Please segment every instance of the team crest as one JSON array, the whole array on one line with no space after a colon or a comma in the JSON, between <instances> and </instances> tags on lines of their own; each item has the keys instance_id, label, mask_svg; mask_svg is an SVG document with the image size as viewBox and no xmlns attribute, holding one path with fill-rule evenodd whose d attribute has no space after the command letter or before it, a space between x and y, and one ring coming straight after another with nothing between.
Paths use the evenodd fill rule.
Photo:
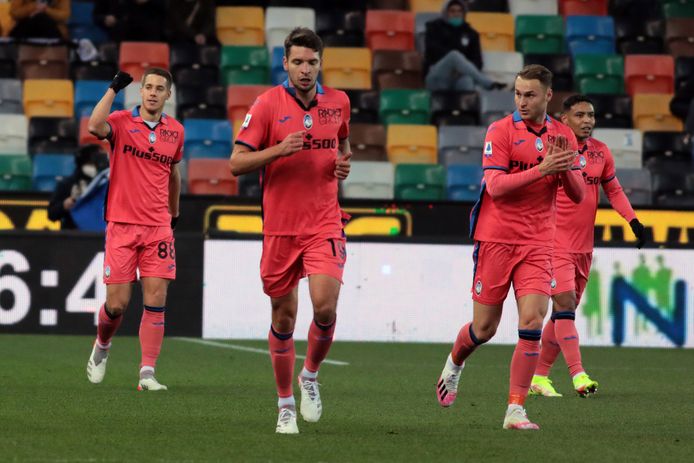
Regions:
<instances>
[{"instance_id":1,"label":"team crest","mask_svg":"<svg viewBox=\"0 0 694 463\"><path fill-rule=\"evenodd\" d=\"M582 155L579 157L579 161L581 169L585 168L587 164L586 158Z\"/></svg>"},{"instance_id":2,"label":"team crest","mask_svg":"<svg viewBox=\"0 0 694 463\"><path fill-rule=\"evenodd\" d=\"M110 266L106 266L104 269L104 274L106 278L110 278L111 272Z\"/></svg>"},{"instance_id":3,"label":"team crest","mask_svg":"<svg viewBox=\"0 0 694 463\"><path fill-rule=\"evenodd\" d=\"M491 141L487 141L485 144L484 151L484 156L488 158L490 158L492 155L492 143Z\"/></svg>"},{"instance_id":4,"label":"team crest","mask_svg":"<svg viewBox=\"0 0 694 463\"><path fill-rule=\"evenodd\" d=\"M304 127L308 130L310 130L311 129L313 125L313 121L311 116L310 114L306 114L304 117L303 122Z\"/></svg>"},{"instance_id":5,"label":"team crest","mask_svg":"<svg viewBox=\"0 0 694 463\"><path fill-rule=\"evenodd\" d=\"M544 148L544 145L542 139L538 137L535 142L535 146L537 151L540 152L542 152Z\"/></svg>"},{"instance_id":6,"label":"team crest","mask_svg":"<svg viewBox=\"0 0 694 463\"><path fill-rule=\"evenodd\" d=\"M150 144L154 144L156 141L156 135L154 131L151 131L149 135L149 140Z\"/></svg>"},{"instance_id":7,"label":"team crest","mask_svg":"<svg viewBox=\"0 0 694 463\"><path fill-rule=\"evenodd\" d=\"M476 295L480 295L482 291L482 284L481 280L478 280L475 285L475 291Z\"/></svg>"}]
</instances>

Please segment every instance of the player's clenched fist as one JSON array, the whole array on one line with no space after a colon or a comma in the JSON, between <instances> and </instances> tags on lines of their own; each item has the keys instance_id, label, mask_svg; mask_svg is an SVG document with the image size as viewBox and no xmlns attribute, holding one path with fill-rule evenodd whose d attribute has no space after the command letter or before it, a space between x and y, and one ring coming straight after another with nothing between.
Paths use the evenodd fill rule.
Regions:
<instances>
[{"instance_id":1,"label":"player's clenched fist","mask_svg":"<svg viewBox=\"0 0 694 463\"><path fill-rule=\"evenodd\" d=\"M352 156L351 152L344 155L339 155L336 160L335 175L338 179L343 180L347 178L349 174L351 166L350 161Z\"/></svg>"},{"instance_id":2,"label":"player's clenched fist","mask_svg":"<svg viewBox=\"0 0 694 463\"><path fill-rule=\"evenodd\" d=\"M114 77L109 87L114 90L115 93L117 93L121 90L129 85L133 81L133 77L128 73L123 71L119 71Z\"/></svg>"},{"instance_id":3,"label":"player's clenched fist","mask_svg":"<svg viewBox=\"0 0 694 463\"><path fill-rule=\"evenodd\" d=\"M306 131L300 131L289 134L278 146L279 148L279 156L287 156L301 150L303 146L303 138Z\"/></svg>"},{"instance_id":4,"label":"player's clenched fist","mask_svg":"<svg viewBox=\"0 0 694 463\"><path fill-rule=\"evenodd\" d=\"M543 175L552 175L570 170L574 163L575 157L575 152L569 148L569 143L566 137L559 135L554 144L550 144L545 157L538 167L540 171Z\"/></svg>"}]
</instances>

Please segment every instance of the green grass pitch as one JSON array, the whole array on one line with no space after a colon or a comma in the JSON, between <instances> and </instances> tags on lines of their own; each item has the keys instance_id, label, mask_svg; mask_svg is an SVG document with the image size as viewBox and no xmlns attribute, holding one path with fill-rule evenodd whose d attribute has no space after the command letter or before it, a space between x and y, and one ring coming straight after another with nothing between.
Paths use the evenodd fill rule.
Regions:
<instances>
[{"instance_id":1,"label":"green grass pitch","mask_svg":"<svg viewBox=\"0 0 694 463\"><path fill-rule=\"evenodd\" d=\"M459 400L449 409L440 408L433 390L450 345L335 342L329 358L350 362L348 366L324 365L320 376L324 409L320 423L305 423L299 417L299 436L274 435L276 400L269 358L265 355L197 344L167 337L158 368L158 378L171 389L163 393L136 392L139 342L133 337L116 337L104 383L94 386L86 380L85 369L92 337L1 335L0 340L0 461L65 462L115 462L119 461L176 462L256 461L260 462L463 461L533 462L690 461L694 452L694 350L583 348L584 363L601 386L598 396L586 400L574 396L563 360L552 371L556 387L566 395L561 399L528 398L529 416L543 427L538 433L501 430L508 384L508 368L513 346L484 346L470 360L462 376ZM236 341L232 344L266 349L266 342ZM305 343L297 343L297 352L305 352Z\"/></svg>"}]
</instances>

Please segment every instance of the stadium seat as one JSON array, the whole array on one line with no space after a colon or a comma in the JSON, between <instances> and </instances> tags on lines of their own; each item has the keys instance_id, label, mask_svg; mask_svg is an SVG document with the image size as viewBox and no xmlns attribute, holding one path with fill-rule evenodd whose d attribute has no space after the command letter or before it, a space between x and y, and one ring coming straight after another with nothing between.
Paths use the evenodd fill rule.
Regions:
<instances>
[{"instance_id":1,"label":"stadium seat","mask_svg":"<svg viewBox=\"0 0 694 463\"><path fill-rule=\"evenodd\" d=\"M295 27L306 27L315 30L315 11L311 8L287 7L268 7L265 12L265 23L266 41L267 45L270 50L277 46L283 46L286 37Z\"/></svg>"},{"instance_id":2,"label":"stadium seat","mask_svg":"<svg viewBox=\"0 0 694 463\"><path fill-rule=\"evenodd\" d=\"M237 120L243 120L252 104L254 103L257 97L273 87L264 85L231 85L227 87L227 118L232 121Z\"/></svg>"},{"instance_id":3,"label":"stadium seat","mask_svg":"<svg viewBox=\"0 0 694 463\"><path fill-rule=\"evenodd\" d=\"M694 73L694 57L683 57L678 57L675 61L675 69L674 73L675 83L675 92L681 88L685 82L689 80Z\"/></svg>"},{"instance_id":4,"label":"stadium seat","mask_svg":"<svg viewBox=\"0 0 694 463\"><path fill-rule=\"evenodd\" d=\"M525 54L558 54L564 52L564 22L562 16L536 15L523 15L516 17L515 36L516 49Z\"/></svg>"},{"instance_id":5,"label":"stadium seat","mask_svg":"<svg viewBox=\"0 0 694 463\"><path fill-rule=\"evenodd\" d=\"M608 13L615 18L621 17L638 19L649 18L658 18L662 17L662 10L659 1L647 0L610 0L608 7Z\"/></svg>"},{"instance_id":6,"label":"stadium seat","mask_svg":"<svg viewBox=\"0 0 694 463\"><path fill-rule=\"evenodd\" d=\"M95 59L83 62L78 60L71 63L71 75L74 80L111 80L118 71L118 63L119 45L111 42L99 44L98 49L98 54Z\"/></svg>"},{"instance_id":7,"label":"stadium seat","mask_svg":"<svg viewBox=\"0 0 694 463\"><path fill-rule=\"evenodd\" d=\"M232 127L229 121L225 120L191 119L187 119L184 124L185 136L184 149L184 153L187 159L200 158L213 158L228 159L231 153L233 140Z\"/></svg>"},{"instance_id":8,"label":"stadium seat","mask_svg":"<svg viewBox=\"0 0 694 463\"><path fill-rule=\"evenodd\" d=\"M228 156L227 159L190 159L188 167L188 193L196 195L218 195L233 196L238 194L238 179L231 174L228 164Z\"/></svg>"},{"instance_id":9,"label":"stadium seat","mask_svg":"<svg viewBox=\"0 0 694 463\"><path fill-rule=\"evenodd\" d=\"M671 159L677 161L692 161L692 146L690 136L685 132L645 132L643 135L643 158L644 164L648 164L648 161L653 158L662 158Z\"/></svg>"},{"instance_id":10,"label":"stadium seat","mask_svg":"<svg viewBox=\"0 0 694 463\"><path fill-rule=\"evenodd\" d=\"M44 192L53 192L57 183L66 177L71 176L75 169L74 155L70 154L39 154L33 157L33 189Z\"/></svg>"},{"instance_id":11,"label":"stadium seat","mask_svg":"<svg viewBox=\"0 0 694 463\"><path fill-rule=\"evenodd\" d=\"M22 114L0 114L0 156L10 154L28 154L28 122L26 117Z\"/></svg>"},{"instance_id":12,"label":"stadium seat","mask_svg":"<svg viewBox=\"0 0 694 463\"><path fill-rule=\"evenodd\" d=\"M620 183L629 200L633 206L648 206L652 204L652 183L650 170L642 169L637 169L617 168L616 173Z\"/></svg>"},{"instance_id":13,"label":"stadium seat","mask_svg":"<svg viewBox=\"0 0 694 463\"><path fill-rule=\"evenodd\" d=\"M674 2L662 2L662 7L663 15L666 19L675 18L694 18L694 3L687 2L686 0L681 0Z\"/></svg>"},{"instance_id":14,"label":"stadium seat","mask_svg":"<svg viewBox=\"0 0 694 463\"><path fill-rule=\"evenodd\" d=\"M433 92L431 95L431 123L438 126L451 125L476 125L479 121L479 94L475 91L470 92Z\"/></svg>"},{"instance_id":15,"label":"stadium seat","mask_svg":"<svg viewBox=\"0 0 694 463\"><path fill-rule=\"evenodd\" d=\"M430 116L430 96L428 91L423 90L390 89L381 91L380 96L380 103L379 114L381 122L385 124L428 124Z\"/></svg>"},{"instance_id":16,"label":"stadium seat","mask_svg":"<svg viewBox=\"0 0 694 463\"><path fill-rule=\"evenodd\" d=\"M569 52L573 55L584 54L615 54L615 37L614 22L612 17L604 16L570 16L566 18L566 38Z\"/></svg>"},{"instance_id":17,"label":"stadium seat","mask_svg":"<svg viewBox=\"0 0 694 463\"><path fill-rule=\"evenodd\" d=\"M343 181L341 186L343 197L353 199L393 199L394 193L394 165L388 162L378 162L356 161L351 164L350 175Z\"/></svg>"},{"instance_id":18,"label":"stadium seat","mask_svg":"<svg viewBox=\"0 0 694 463\"><path fill-rule=\"evenodd\" d=\"M514 84L517 73L523 68L523 54L518 52L500 52L496 51L488 52L486 51L482 53L483 57L483 70L488 77L495 81L504 83L512 87Z\"/></svg>"},{"instance_id":19,"label":"stadium seat","mask_svg":"<svg viewBox=\"0 0 694 463\"><path fill-rule=\"evenodd\" d=\"M378 10L408 10L408 0L370 0L366 3L368 7Z\"/></svg>"},{"instance_id":20,"label":"stadium seat","mask_svg":"<svg viewBox=\"0 0 694 463\"><path fill-rule=\"evenodd\" d=\"M505 0L472 0L469 5L470 11L475 12L486 12L509 13L509 1Z\"/></svg>"},{"instance_id":21,"label":"stadium seat","mask_svg":"<svg viewBox=\"0 0 694 463\"><path fill-rule=\"evenodd\" d=\"M422 58L418 51L378 50L373 52L373 61L372 70L376 86L381 90L394 88L411 89L418 89L423 87L422 64Z\"/></svg>"},{"instance_id":22,"label":"stadium seat","mask_svg":"<svg viewBox=\"0 0 694 463\"><path fill-rule=\"evenodd\" d=\"M515 51L515 30L514 17L506 13L478 12L471 12L467 14L466 21L479 33L482 51Z\"/></svg>"},{"instance_id":23,"label":"stadium seat","mask_svg":"<svg viewBox=\"0 0 694 463\"><path fill-rule=\"evenodd\" d=\"M260 182L260 171L257 170L237 177L238 189L238 195L242 197L251 198L261 198L262 194L262 188Z\"/></svg>"},{"instance_id":24,"label":"stadium seat","mask_svg":"<svg viewBox=\"0 0 694 463\"><path fill-rule=\"evenodd\" d=\"M379 122L380 93L378 91L366 90L347 90L346 92L350 100L351 110L351 115L350 119L351 123L359 123L374 124Z\"/></svg>"},{"instance_id":25,"label":"stadium seat","mask_svg":"<svg viewBox=\"0 0 694 463\"><path fill-rule=\"evenodd\" d=\"M679 131L683 130L683 126L682 121L671 113L669 105L673 95L663 94L654 94L640 93L633 96L633 119L634 127L643 131Z\"/></svg>"},{"instance_id":26,"label":"stadium seat","mask_svg":"<svg viewBox=\"0 0 694 463\"><path fill-rule=\"evenodd\" d=\"M591 16L605 16L608 12L608 0L558 0L559 6L559 13L564 16L573 16L578 15Z\"/></svg>"},{"instance_id":27,"label":"stadium seat","mask_svg":"<svg viewBox=\"0 0 694 463\"><path fill-rule=\"evenodd\" d=\"M440 13L417 13L415 17L415 48L423 55L425 54L426 42L425 44L426 28L426 23L436 19L440 18Z\"/></svg>"},{"instance_id":28,"label":"stadium seat","mask_svg":"<svg viewBox=\"0 0 694 463\"><path fill-rule=\"evenodd\" d=\"M71 39L87 39L96 44L108 41L108 37L105 31L94 23L93 15L94 3L85 1L72 1L70 8L70 16L68 20L68 26Z\"/></svg>"},{"instance_id":29,"label":"stadium seat","mask_svg":"<svg viewBox=\"0 0 694 463\"><path fill-rule=\"evenodd\" d=\"M573 67L571 55L567 54L524 54L524 65L535 64L539 64L548 68L553 74L553 83L552 88L556 91L571 91L574 89L573 80Z\"/></svg>"},{"instance_id":30,"label":"stadium seat","mask_svg":"<svg viewBox=\"0 0 694 463\"><path fill-rule=\"evenodd\" d=\"M219 81L219 74L220 54L219 47L213 46L197 46L190 44L178 44L171 47L170 68L175 83L177 87L185 85L216 85Z\"/></svg>"},{"instance_id":31,"label":"stadium seat","mask_svg":"<svg viewBox=\"0 0 694 463\"><path fill-rule=\"evenodd\" d=\"M386 150L386 130L384 126L380 124L372 124L354 123L350 125L350 143L353 154L353 161L388 161Z\"/></svg>"},{"instance_id":32,"label":"stadium seat","mask_svg":"<svg viewBox=\"0 0 694 463\"><path fill-rule=\"evenodd\" d=\"M446 195L446 169L444 166L432 164L400 164L395 167L395 199L402 200L419 200L432 201L445 199Z\"/></svg>"},{"instance_id":33,"label":"stadium seat","mask_svg":"<svg viewBox=\"0 0 694 463\"><path fill-rule=\"evenodd\" d=\"M141 104L142 98L140 91L141 91L141 84L139 81L135 81L122 90L124 97L124 108L130 109ZM165 103L163 110L164 113L175 118L177 116L176 111L177 100L176 91L176 87L172 85L171 92L171 96Z\"/></svg>"},{"instance_id":34,"label":"stadium seat","mask_svg":"<svg viewBox=\"0 0 694 463\"><path fill-rule=\"evenodd\" d=\"M121 42L119 52L119 66L121 70L129 73L133 78L135 82L140 81L145 70L150 67L160 67L165 69L169 69L170 57L170 48L167 43L159 42Z\"/></svg>"},{"instance_id":35,"label":"stadium seat","mask_svg":"<svg viewBox=\"0 0 694 463\"><path fill-rule=\"evenodd\" d=\"M667 20L665 38L668 53L676 57L683 56L694 56L694 18L672 18Z\"/></svg>"},{"instance_id":36,"label":"stadium seat","mask_svg":"<svg viewBox=\"0 0 694 463\"><path fill-rule=\"evenodd\" d=\"M576 90L581 93L604 94L620 94L624 93L624 58L620 55L599 55L591 54L589 55L576 55L574 59L574 81L576 85Z\"/></svg>"},{"instance_id":37,"label":"stadium seat","mask_svg":"<svg viewBox=\"0 0 694 463\"><path fill-rule=\"evenodd\" d=\"M0 43L0 78L16 78L17 47L15 43L7 42L9 43Z\"/></svg>"},{"instance_id":38,"label":"stadium seat","mask_svg":"<svg viewBox=\"0 0 694 463\"><path fill-rule=\"evenodd\" d=\"M558 9L557 0L512 0L509 4L509 9L511 14L516 17L523 15L558 15Z\"/></svg>"},{"instance_id":39,"label":"stadium seat","mask_svg":"<svg viewBox=\"0 0 694 463\"><path fill-rule=\"evenodd\" d=\"M439 163L448 166L455 164L465 164L481 166L483 146L487 128L482 126L444 126L439 128L439 136L438 140L439 152Z\"/></svg>"},{"instance_id":40,"label":"stadium seat","mask_svg":"<svg viewBox=\"0 0 694 463\"><path fill-rule=\"evenodd\" d=\"M33 168L31 158L23 153L18 155L0 155L0 191L26 191L32 189L32 174Z\"/></svg>"},{"instance_id":41,"label":"stadium seat","mask_svg":"<svg viewBox=\"0 0 694 463\"><path fill-rule=\"evenodd\" d=\"M494 121L502 118L515 110L514 93L507 91L480 91L480 125L488 126L490 124Z\"/></svg>"},{"instance_id":42,"label":"stadium seat","mask_svg":"<svg viewBox=\"0 0 694 463\"><path fill-rule=\"evenodd\" d=\"M30 155L42 154L46 153L55 154L74 154L77 148L77 141L78 130L74 118L54 117L33 117L29 119L28 140L28 146Z\"/></svg>"},{"instance_id":43,"label":"stadium seat","mask_svg":"<svg viewBox=\"0 0 694 463\"><path fill-rule=\"evenodd\" d=\"M264 85L269 84L269 53L267 48L263 46L222 46L221 65L222 83L226 85L238 84L241 85Z\"/></svg>"},{"instance_id":44,"label":"stadium seat","mask_svg":"<svg viewBox=\"0 0 694 463\"><path fill-rule=\"evenodd\" d=\"M610 149L614 158L616 168L640 169L642 166L642 133L640 130L626 129L596 128L593 133L593 137L605 143Z\"/></svg>"},{"instance_id":45,"label":"stadium seat","mask_svg":"<svg viewBox=\"0 0 694 463\"><path fill-rule=\"evenodd\" d=\"M395 164L406 163L435 164L437 161L437 155L438 151L437 144L437 127L428 125L393 124L388 126L387 131L387 149L388 159Z\"/></svg>"},{"instance_id":46,"label":"stadium seat","mask_svg":"<svg viewBox=\"0 0 694 463\"><path fill-rule=\"evenodd\" d=\"M73 82L69 80L60 80L46 79L34 80L30 79L24 81L24 92L23 96L24 104L24 111L27 117L41 116L74 117L74 112Z\"/></svg>"},{"instance_id":47,"label":"stadium seat","mask_svg":"<svg viewBox=\"0 0 694 463\"><path fill-rule=\"evenodd\" d=\"M483 171L481 166L457 164L455 165L449 165L447 169L447 196L448 200L474 202L479 199Z\"/></svg>"},{"instance_id":48,"label":"stadium seat","mask_svg":"<svg viewBox=\"0 0 694 463\"><path fill-rule=\"evenodd\" d=\"M0 4L0 36L7 37L14 26L15 22L10 12L11 2L4 2Z\"/></svg>"},{"instance_id":49,"label":"stadium seat","mask_svg":"<svg viewBox=\"0 0 694 463\"><path fill-rule=\"evenodd\" d=\"M427 12L440 13L442 5L442 1L438 0L409 0L410 11L417 13Z\"/></svg>"},{"instance_id":50,"label":"stadium seat","mask_svg":"<svg viewBox=\"0 0 694 463\"><path fill-rule=\"evenodd\" d=\"M284 52L285 54L284 48L279 46L273 48L271 52L270 77L271 85L278 85L282 83L287 77L287 73L284 69L283 64Z\"/></svg>"},{"instance_id":51,"label":"stadium seat","mask_svg":"<svg viewBox=\"0 0 694 463\"><path fill-rule=\"evenodd\" d=\"M640 18L635 19L626 17L624 18L615 18L615 33L618 51L623 54L658 54L663 53L663 34L661 30L662 21L656 20L644 21Z\"/></svg>"},{"instance_id":52,"label":"stadium seat","mask_svg":"<svg viewBox=\"0 0 694 463\"><path fill-rule=\"evenodd\" d=\"M101 146L107 153L111 154L111 148L110 144L107 139L100 140L90 133L88 129L88 125L89 117L82 117L79 121L78 145L96 144Z\"/></svg>"},{"instance_id":53,"label":"stadium seat","mask_svg":"<svg viewBox=\"0 0 694 463\"><path fill-rule=\"evenodd\" d=\"M227 119L226 99L227 88L219 85L208 86L204 85L202 86L181 86L176 88L177 94L177 115L179 119L184 120L189 118L204 119Z\"/></svg>"},{"instance_id":54,"label":"stadium seat","mask_svg":"<svg viewBox=\"0 0 694 463\"><path fill-rule=\"evenodd\" d=\"M560 120L560 117L563 112L563 101L568 97L575 94L575 91L554 91L553 94L552 99L549 101L547 109L547 114L555 119Z\"/></svg>"},{"instance_id":55,"label":"stadium seat","mask_svg":"<svg viewBox=\"0 0 694 463\"><path fill-rule=\"evenodd\" d=\"M372 58L371 51L367 48L339 48L332 47L324 49L324 56L322 68L323 81L326 86L341 89L371 89L372 85Z\"/></svg>"},{"instance_id":56,"label":"stadium seat","mask_svg":"<svg viewBox=\"0 0 694 463\"><path fill-rule=\"evenodd\" d=\"M19 79L5 78L0 78L0 114L23 114L22 91L22 83Z\"/></svg>"},{"instance_id":57,"label":"stadium seat","mask_svg":"<svg viewBox=\"0 0 694 463\"><path fill-rule=\"evenodd\" d=\"M365 47L365 42L364 32L365 28L365 14L363 11L355 10L346 11L329 9L316 11L316 31L323 41L325 47Z\"/></svg>"},{"instance_id":58,"label":"stadium seat","mask_svg":"<svg viewBox=\"0 0 694 463\"><path fill-rule=\"evenodd\" d=\"M66 46L23 44L18 47L18 58L19 76L22 80L31 79L67 79L69 76L69 67L68 50Z\"/></svg>"},{"instance_id":59,"label":"stadium seat","mask_svg":"<svg viewBox=\"0 0 694 463\"><path fill-rule=\"evenodd\" d=\"M216 32L219 42L223 45L227 45L260 46L265 44L265 21L264 10L260 7L243 6L239 7L216 7Z\"/></svg>"},{"instance_id":60,"label":"stadium seat","mask_svg":"<svg viewBox=\"0 0 694 463\"><path fill-rule=\"evenodd\" d=\"M596 126L604 128L633 128L632 115L632 103L631 98L627 95L588 94L588 97L593 101L594 105L596 120Z\"/></svg>"},{"instance_id":61,"label":"stadium seat","mask_svg":"<svg viewBox=\"0 0 694 463\"><path fill-rule=\"evenodd\" d=\"M366 17L366 40L368 47L372 50L414 50L414 14L408 11L376 10L367 10Z\"/></svg>"},{"instance_id":62,"label":"stadium seat","mask_svg":"<svg viewBox=\"0 0 694 463\"><path fill-rule=\"evenodd\" d=\"M672 56L664 55L628 55L625 59L625 74L626 90L632 97L637 93L662 93L669 94L674 93L674 60Z\"/></svg>"},{"instance_id":63,"label":"stadium seat","mask_svg":"<svg viewBox=\"0 0 694 463\"><path fill-rule=\"evenodd\" d=\"M75 93L74 97L75 101L75 117L79 118L83 116L87 116L91 115L93 108L103 97L111 82L109 81L98 81L83 80L76 81L74 89ZM116 96L111 110L120 110L124 108L125 99L124 92L119 92Z\"/></svg>"},{"instance_id":64,"label":"stadium seat","mask_svg":"<svg viewBox=\"0 0 694 463\"><path fill-rule=\"evenodd\" d=\"M683 196L687 196L686 184L688 171L679 170L670 170L666 171L658 171L652 172L652 182L654 202L658 205L666 206L674 202L678 202Z\"/></svg>"}]
</instances>

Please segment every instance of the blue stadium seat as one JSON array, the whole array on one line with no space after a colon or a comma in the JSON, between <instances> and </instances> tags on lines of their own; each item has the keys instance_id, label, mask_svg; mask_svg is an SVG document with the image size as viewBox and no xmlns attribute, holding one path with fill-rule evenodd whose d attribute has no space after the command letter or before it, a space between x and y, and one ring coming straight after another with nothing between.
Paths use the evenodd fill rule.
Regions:
<instances>
[{"instance_id":1,"label":"blue stadium seat","mask_svg":"<svg viewBox=\"0 0 694 463\"><path fill-rule=\"evenodd\" d=\"M34 166L33 177L33 186L35 190L46 192L52 192L59 181L73 173L75 169L74 156L65 154L38 154L34 157L33 168Z\"/></svg>"},{"instance_id":2,"label":"blue stadium seat","mask_svg":"<svg viewBox=\"0 0 694 463\"><path fill-rule=\"evenodd\" d=\"M478 200L480 191L483 172L481 166L456 164L448 166L447 180L447 198L451 200L473 202Z\"/></svg>"},{"instance_id":3,"label":"blue stadium seat","mask_svg":"<svg viewBox=\"0 0 694 463\"><path fill-rule=\"evenodd\" d=\"M271 64L271 83L274 85L278 85L282 83L287 78L287 74L283 67L284 48L279 46L272 49Z\"/></svg>"},{"instance_id":4,"label":"blue stadium seat","mask_svg":"<svg viewBox=\"0 0 694 463\"><path fill-rule=\"evenodd\" d=\"M615 54L615 30L613 18L608 16L570 16L566 18L566 39L568 48L572 55L581 54Z\"/></svg>"},{"instance_id":5,"label":"blue stadium seat","mask_svg":"<svg viewBox=\"0 0 694 463\"><path fill-rule=\"evenodd\" d=\"M76 80L75 85L74 110L76 119L85 116L90 116L94 107L103 96L110 84L110 81L87 80ZM112 109L113 111L123 109L125 101L125 92L119 92L116 96Z\"/></svg>"},{"instance_id":6,"label":"blue stadium seat","mask_svg":"<svg viewBox=\"0 0 694 463\"><path fill-rule=\"evenodd\" d=\"M100 43L108 41L108 37L105 31L93 23L93 16L94 3L90 1L72 1L70 15L68 21L68 25L71 38L76 39L86 38L95 43Z\"/></svg>"},{"instance_id":7,"label":"blue stadium seat","mask_svg":"<svg viewBox=\"0 0 694 463\"><path fill-rule=\"evenodd\" d=\"M230 156L232 147L232 126L228 120L199 119L188 119L184 122L185 136L184 154L188 159L197 158L218 158L225 159Z\"/></svg>"}]
</instances>

